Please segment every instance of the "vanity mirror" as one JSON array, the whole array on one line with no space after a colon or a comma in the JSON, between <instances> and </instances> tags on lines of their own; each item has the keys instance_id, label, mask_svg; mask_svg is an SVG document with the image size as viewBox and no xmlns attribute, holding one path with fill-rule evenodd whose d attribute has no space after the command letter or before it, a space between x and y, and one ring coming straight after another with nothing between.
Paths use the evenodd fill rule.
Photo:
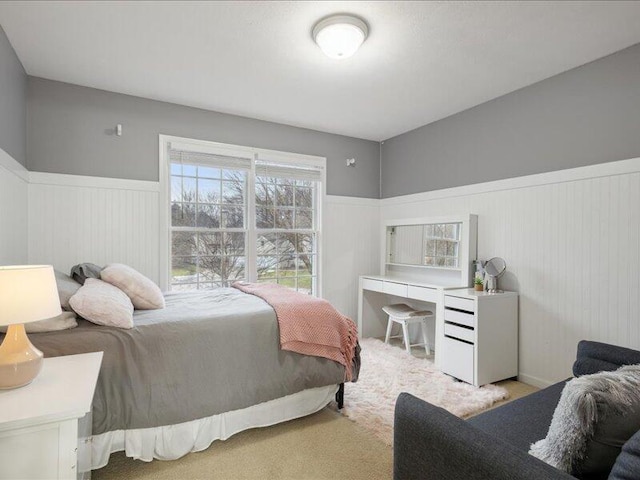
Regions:
<instances>
[{"instance_id":1,"label":"vanity mirror","mask_svg":"<svg viewBox=\"0 0 640 480\"><path fill-rule=\"evenodd\" d=\"M387 227L388 241L388 259L387 263L392 264L452 268L459 268L459 257L461 237L462 223L442 223L415 225L403 225Z\"/></svg>"},{"instance_id":2,"label":"vanity mirror","mask_svg":"<svg viewBox=\"0 0 640 480\"><path fill-rule=\"evenodd\" d=\"M488 278L487 283L488 293L503 293L503 291L498 288L498 280L504 273L506 269L506 264L505 260L499 257L494 257L487 261L484 268Z\"/></svg>"},{"instance_id":3,"label":"vanity mirror","mask_svg":"<svg viewBox=\"0 0 640 480\"><path fill-rule=\"evenodd\" d=\"M457 286L470 286L470 266L476 255L477 216L473 215L455 215L446 217L428 217L385 221L384 240L385 247L383 271L385 275L410 276L415 279L422 278L426 281L438 281Z\"/></svg>"}]
</instances>

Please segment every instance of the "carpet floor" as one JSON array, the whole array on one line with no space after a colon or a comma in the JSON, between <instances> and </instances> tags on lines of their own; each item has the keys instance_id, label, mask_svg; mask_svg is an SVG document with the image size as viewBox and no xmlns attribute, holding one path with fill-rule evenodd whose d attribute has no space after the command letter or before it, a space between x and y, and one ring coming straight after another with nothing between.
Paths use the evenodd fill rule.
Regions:
<instances>
[{"instance_id":1,"label":"carpet floor","mask_svg":"<svg viewBox=\"0 0 640 480\"><path fill-rule=\"evenodd\" d=\"M313 415L270 427L242 432L223 442L216 441L207 450L189 454L177 460L145 462L130 459L121 452L112 455L108 465L92 472L92 480L134 479L139 480L189 480L193 479L228 480L276 479L291 480L314 480L343 478L353 480L391 479L392 475L392 452L390 448L363 428L328 407Z\"/></svg>"},{"instance_id":2,"label":"carpet floor","mask_svg":"<svg viewBox=\"0 0 640 480\"><path fill-rule=\"evenodd\" d=\"M326 480L340 478L377 480L392 478L392 449L366 429L337 412L330 406L313 415L270 427L242 432L223 442L217 441L203 452L191 453L180 459L166 462L155 460L149 463L130 459L121 452L112 455L108 465L92 472L92 479L97 480L131 479L136 480L195 480L199 479L230 480L274 479L283 480ZM537 388L515 381L504 381L497 384L507 390L509 399L496 402L492 408L534 392Z\"/></svg>"}]
</instances>

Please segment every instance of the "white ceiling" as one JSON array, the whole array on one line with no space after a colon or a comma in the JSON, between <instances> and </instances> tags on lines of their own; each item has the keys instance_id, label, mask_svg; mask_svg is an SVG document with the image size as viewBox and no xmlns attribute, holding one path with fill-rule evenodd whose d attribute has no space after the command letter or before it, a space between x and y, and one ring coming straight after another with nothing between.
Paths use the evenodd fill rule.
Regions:
<instances>
[{"instance_id":1,"label":"white ceiling","mask_svg":"<svg viewBox=\"0 0 640 480\"><path fill-rule=\"evenodd\" d=\"M32 2L0 2L0 21L28 74L81 85L362 138L384 140L640 42L640 2L547 2L266 2ZM334 61L324 56L311 39L311 28L319 18L336 12L353 12L368 21L371 35L354 58Z\"/></svg>"}]
</instances>

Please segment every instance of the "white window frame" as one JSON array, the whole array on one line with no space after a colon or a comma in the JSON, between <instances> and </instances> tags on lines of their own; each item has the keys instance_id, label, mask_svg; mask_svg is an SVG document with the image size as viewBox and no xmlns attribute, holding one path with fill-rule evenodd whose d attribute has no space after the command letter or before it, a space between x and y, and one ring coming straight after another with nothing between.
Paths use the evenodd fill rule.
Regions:
<instances>
[{"instance_id":1,"label":"white window frame","mask_svg":"<svg viewBox=\"0 0 640 480\"><path fill-rule=\"evenodd\" d=\"M159 251L159 280L160 288L165 291L170 288L171 243L171 208L170 185L170 160L167 155L169 143L176 147L204 153L219 153L224 152L232 156L237 156L251 159L251 167L247 185L247 209L245 221L248 231L258 231L255 227L255 176L256 160L267 160L280 164L301 167L310 167L320 170L321 176L320 184L317 190L318 196L315 227L317 232L316 243L316 296L322 297L323 271L323 214L326 197L326 158L317 156L235 145L196 139L159 134L159 229L160 246ZM247 267L246 272L247 278L253 281L257 280L257 252L255 235L248 234L246 249Z\"/></svg>"}]
</instances>

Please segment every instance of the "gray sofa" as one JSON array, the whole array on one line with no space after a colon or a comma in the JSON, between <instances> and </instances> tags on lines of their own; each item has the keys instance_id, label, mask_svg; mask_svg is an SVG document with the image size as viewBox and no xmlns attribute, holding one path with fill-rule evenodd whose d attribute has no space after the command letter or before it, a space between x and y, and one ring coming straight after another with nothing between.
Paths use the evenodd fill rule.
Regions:
<instances>
[{"instance_id":1,"label":"gray sofa","mask_svg":"<svg viewBox=\"0 0 640 480\"><path fill-rule=\"evenodd\" d=\"M529 480L574 479L571 475L564 473L528 454L529 447L532 443L545 437L566 380L530 395L466 420L461 420L448 412L406 393L400 395L396 404L394 430L394 480L424 479L453 480ZM573 370L576 376L605 371L615 370L623 365L640 364L640 351L595 342L581 341L578 346L578 354ZM588 479L640 480L640 430L623 447L610 474Z\"/></svg>"}]
</instances>

